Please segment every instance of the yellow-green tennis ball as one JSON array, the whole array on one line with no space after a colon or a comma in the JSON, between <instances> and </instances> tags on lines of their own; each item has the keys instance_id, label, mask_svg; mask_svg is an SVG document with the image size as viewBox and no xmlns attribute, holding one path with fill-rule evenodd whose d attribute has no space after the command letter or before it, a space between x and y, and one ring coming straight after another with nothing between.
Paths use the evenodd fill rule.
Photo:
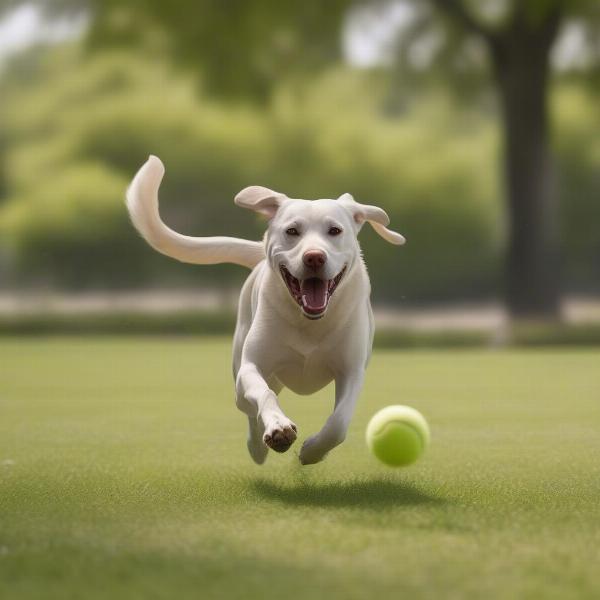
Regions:
<instances>
[{"instance_id":1,"label":"yellow-green tennis ball","mask_svg":"<svg viewBox=\"0 0 600 600\"><path fill-rule=\"evenodd\" d=\"M430 441L430 432L427 422L421 413L410 407L402 405L392 405L378 411L371 419L367 427L366 434L367 445L371 451L380 461L390 466L406 466L412 464L423 454Z\"/></svg>"}]
</instances>

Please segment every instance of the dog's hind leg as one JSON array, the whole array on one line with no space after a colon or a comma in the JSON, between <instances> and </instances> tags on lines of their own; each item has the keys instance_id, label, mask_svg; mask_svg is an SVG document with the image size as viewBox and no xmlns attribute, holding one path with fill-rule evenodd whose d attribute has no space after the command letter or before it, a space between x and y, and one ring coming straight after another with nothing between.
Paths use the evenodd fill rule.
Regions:
<instances>
[{"instance_id":1,"label":"dog's hind leg","mask_svg":"<svg viewBox=\"0 0 600 600\"><path fill-rule=\"evenodd\" d=\"M255 417L248 416L248 421L249 425L247 443L248 452L255 463L260 465L264 463L267 457L269 449L267 445L263 442L264 430L263 424Z\"/></svg>"},{"instance_id":2,"label":"dog's hind leg","mask_svg":"<svg viewBox=\"0 0 600 600\"><path fill-rule=\"evenodd\" d=\"M263 440L265 429L261 419L257 418L256 414L248 415L248 430L247 447L250 455L256 464L263 464L267 457L269 448ZM269 388L278 394L283 387L278 380L269 382ZM238 398L236 402L238 406L246 404L245 398ZM245 409L250 409L247 405ZM251 410L248 412L254 412Z\"/></svg>"},{"instance_id":3,"label":"dog's hind leg","mask_svg":"<svg viewBox=\"0 0 600 600\"><path fill-rule=\"evenodd\" d=\"M286 452L297 438L297 427L283 412L278 404L276 392L267 383L254 364L246 363L239 370L236 382L237 405L240 410L248 415L249 419L254 419L258 424L256 428L251 424L251 431L253 438L252 448L248 446L252 457L256 460L252 450L256 447L256 437L262 433L262 443L277 452ZM277 390L277 382L272 382Z\"/></svg>"}]
</instances>

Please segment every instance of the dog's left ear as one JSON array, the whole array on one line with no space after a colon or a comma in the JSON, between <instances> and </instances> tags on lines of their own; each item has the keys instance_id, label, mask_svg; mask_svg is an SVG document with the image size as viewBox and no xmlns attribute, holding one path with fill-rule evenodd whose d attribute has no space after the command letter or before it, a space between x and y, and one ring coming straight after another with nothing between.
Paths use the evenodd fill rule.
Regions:
<instances>
[{"instance_id":1,"label":"dog's left ear","mask_svg":"<svg viewBox=\"0 0 600 600\"><path fill-rule=\"evenodd\" d=\"M275 214L281 205L288 198L285 195L261 186L250 186L245 188L236 195L234 200L235 204L241 207L253 210L271 219Z\"/></svg>"},{"instance_id":2,"label":"dog's left ear","mask_svg":"<svg viewBox=\"0 0 600 600\"><path fill-rule=\"evenodd\" d=\"M374 230L385 240L395 245L403 245L406 240L402 235L386 228L390 221L386 212L379 207L357 203L350 194L346 193L339 197L337 201L341 203L351 213L356 224L360 227L365 221L370 223Z\"/></svg>"}]
</instances>

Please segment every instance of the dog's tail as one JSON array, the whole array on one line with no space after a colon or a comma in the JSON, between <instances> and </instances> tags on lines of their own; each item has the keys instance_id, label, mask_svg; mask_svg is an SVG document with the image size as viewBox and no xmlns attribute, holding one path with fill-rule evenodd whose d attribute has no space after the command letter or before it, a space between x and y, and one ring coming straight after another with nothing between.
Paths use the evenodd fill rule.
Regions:
<instances>
[{"instance_id":1,"label":"dog's tail","mask_svg":"<svg viewBox=\"0 0 600 600\"><path fill-rule=\"evenodd\" d=\"M179 234L164 224L159 215L158 202L158 190L165 171L163 164L157 156L150 156L146 163L138 171L127 191L126 202L132 222L144 239L157 251L183 262L195 264L208 264L231 263L252 268L265 258L264 245L260 242L228 237L193 237Z\"/></svg>"}]
</instances>

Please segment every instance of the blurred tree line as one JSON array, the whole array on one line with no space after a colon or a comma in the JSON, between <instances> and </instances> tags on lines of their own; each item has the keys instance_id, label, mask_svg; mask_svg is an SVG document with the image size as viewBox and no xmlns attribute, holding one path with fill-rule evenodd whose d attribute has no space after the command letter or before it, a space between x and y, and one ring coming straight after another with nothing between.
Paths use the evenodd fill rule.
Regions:
<instances>
[{"instance_id":1,"label":"blurred tree line","mask_svg":"<svg viewBox=\"0 0 600 600\"><path fill-rule=\"evenodd\" d=\"M502 135L489 83L489 67L479 50L473 53L471 34L482 35L511 25L475 21L457 2L417 13L395 52L392 66L357 71L339 61L339 36L351 2L314 3L150 1L72 3L66 0L43 4L47 10L89 10L92 26L83 43L33 49L13 60L0 81L0 116L4 125L0 140L0 246L4 285L57 285L72 288L234 284L245 275L235 268L182 266L151 252L131 231L123 206L123 190L149 152L161 156L167 168L161 207L166 222L190 235L219 234L259 237L265 226L232 205L235 192L249 184L266 185L295 197L334 197L349 190L358 200L383 206L409 242L404 249L393 249L365 231L362 235L376 300L417 302L498 295L502 290L502 255L516 228L501 198L503 190L498 172ZM560 166L558 226L548 247L561 246L565 282L570 290L594 291L600 273L599 178L600 155L598 93L588 71L558 77L549 110L555 124L552 149ZM440 40L426 70L410 64L411 41L421 39L433 26ZM560 3L533 2L539 9L526 18L545 19ZM560 265L544 251L542 277L556 276ZM536 308L554 310L559 288L550 292L550 303ZM537 209L552 211L539 196Z\"/></svg>"}]
</instances>

